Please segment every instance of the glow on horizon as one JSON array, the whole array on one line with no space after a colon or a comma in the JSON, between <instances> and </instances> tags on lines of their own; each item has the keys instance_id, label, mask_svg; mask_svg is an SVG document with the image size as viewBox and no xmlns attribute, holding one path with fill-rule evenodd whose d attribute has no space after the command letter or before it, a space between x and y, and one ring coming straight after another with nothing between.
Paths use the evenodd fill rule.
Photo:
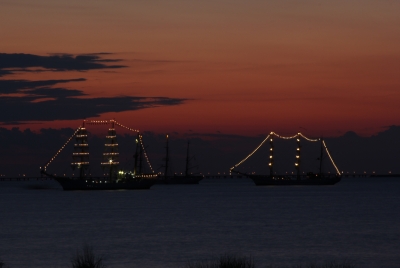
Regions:
<instances>
[{"instance_id":1,"label":"glow on horizon","mask_svg":"<svg viewBox=\"0 0 400 268\"><path fill-rule=\"evenodd\" d=\"M86 81L71 82L61 87L82 90L88 96L104 97L131 96L185 98L185 104L114 113L102 114L101 119L115 119L125 125L143 131L169 132L228 133L244 135L256 135L274 130L285 133L297 132L301 128L307 129L307 134L313 136L338 136L349 130L365 135L373 134L390 125L399 125L400 80L399 76L400 60L400 1L346 1L324 2L313 0L300 2L294 1L235 1L191 2L174 0L166 2L160 1L70 1L66 2L17 0L3 2L0 12L1 34L7 41L0 43L0 53L28 53L40 55L55 53L79 54L105 52L116 53L102 57L121 59L126 68L115 70L93 70L85 72L56 72L49 70L39 70L4 76L0 79L16 79L33 80L86 78ZM76 127L80 120L26 122L18 127L36 129L43 127Z\"/></svg>"}]
</instances>

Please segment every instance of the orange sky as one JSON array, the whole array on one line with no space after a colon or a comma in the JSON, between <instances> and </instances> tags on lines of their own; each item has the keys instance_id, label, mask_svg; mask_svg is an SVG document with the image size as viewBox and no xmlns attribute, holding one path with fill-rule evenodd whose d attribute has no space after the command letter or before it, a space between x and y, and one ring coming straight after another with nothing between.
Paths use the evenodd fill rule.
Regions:
<instances>
[{"instance_id":1,"label":"orange sky","mask_svg":"<svg viewBox=\"0 0 400 268\"><path fill-rule=\"evenodd\" d=\"M182 98L187 99L184 104L117 113L106 113L103 117L112 117L131 127L160 132L217 132L247 135L257 135L272 131L294 133L303 127L309 135L337 136L351 129L362 135L373 134L390 125L400 125L400 15L400 1L379 1L255 1L128 1L124 0L60 1L41 0L37 1L15 0L0 2L0 37L0 53L23 53L41 55L55 53L80 54L104 52L116 53L103 57L123 60L119 63L127 68L108 70L92 70L84 72L61 72L21 73L0 78L35 80L84 78L88 80L64 84L65 88L81 90L92 97L136 96ZM78 120L57 122L42 122L32 128L56 126L76 127Z\"/></svg>"}]
</instances>

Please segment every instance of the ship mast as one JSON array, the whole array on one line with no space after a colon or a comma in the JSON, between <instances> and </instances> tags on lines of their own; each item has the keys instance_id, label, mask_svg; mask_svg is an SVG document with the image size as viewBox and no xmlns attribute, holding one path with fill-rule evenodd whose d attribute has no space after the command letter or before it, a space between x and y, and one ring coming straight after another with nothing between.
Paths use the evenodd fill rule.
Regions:
<instances>
[{"instance_id":1,"label":"ship mast","mask_svg":"<svg viewBox=\"0 0 400 268\"><path fill-rule=\"evenodd\" d=\"M138 132L136 140L136 146L134 158L135 158L134 165L134 176L136 176L137 172L137 165L139 153L139 148L140 144L139 143L140 135Z\"/></svg>"},{"instance_id":2,"label":"ship mast","mask_svg":"<svg viewBox=\"0 0 400 268\"><path fill-rule=\"evenodd\" d=\"M322 171L323 155L323 138L319 139L321 140L320 157L319 160L320 160L319 175L321 179L322 177Z\"/></svg>"},{"instance_id":3,"label":"ship mast","mask_svg":"<svg viewBox=\"0 0 400 268\"><path fill-rule=\"evenodd\" d=\"M116 139L115 122L114 120L111 120L111 127L108 131L108 135L106 136L105 151L103 154L104 162L101 163L101 167L109 169L109 175L110 181L113 181L113 175L115 171L119 164L118 158L119 158L118 148L118 144Z\"/></svg>"},{"instance_id":4,"label":"ship mast","mask_svg":"<svg viewBox=\"0 0 400 268\"><path fill-rule=\"evenodd\" d=\"M189 174L189 164L190 160L189 155L189 150L190 142L188 139L187 148L187 152L186 161L185 176L187 177Z\"/></svg>"},{"instance_id":5,"label":"ship mast","mask_svg":"<svg viewBox=\"0 0 400 268\"><path fill-rule=\"evenodd\" d=\"M139 146L140 144L139 149L139 174L142 174L143 172L143 144L141 143L142 139L142 137L143 136L139 135Z\"/></svg>"},{"instance_id":6,"label":"ship mast","mask_svg":"<svg viewBox=\"0 0 400 268\"><path fill-rule=\"evenodd\" d=\"M73 161L70 166L74 169L77 167L79 171L79 178L84 178L85 176L85 171L89 166L89 151L88 153L89 148L87 138L87 131L85 127L85 121L83 121L82 125L79 129L75 136L76 142L74 145Z\"/></svg>"},{"instance_id":7,"label":"ship mast","mask_svg":"<svg viewBox=\"0 0 400 268\"><path fill-rule=\"evenodd\" d=\"M169 158L169 148L168 137L168 133L166 136L166 151L165 166L165 171L164 176L166 180L167 177L168 168Z\"/></svg>"},{"instance_id":8,"label":"ship mast","mask_svg":"<svg viewBox=\"0 0 400 268\"><path fill-rule=\"evenodd\" d=\"M298 180L302 179L300 177L300 162L301 162L300 158L301 154L301 147L300 138L298 135L297 141L296 158L296 160L295 167L297 171L297 180Z\"/></svg>"},{"instance_id":9,"label":"ship mast","mask_svg":"<svg viewBox=\"0 0 400 268\"><path fill-rule=\"evenodd\" d=\"M270 142L270 160L269 164L270 170L270 177L273 178L274 176L273 172L274 158L273 159L274 153L274 149L273 140L271 137Z\"/></svg>"}]
</instances>

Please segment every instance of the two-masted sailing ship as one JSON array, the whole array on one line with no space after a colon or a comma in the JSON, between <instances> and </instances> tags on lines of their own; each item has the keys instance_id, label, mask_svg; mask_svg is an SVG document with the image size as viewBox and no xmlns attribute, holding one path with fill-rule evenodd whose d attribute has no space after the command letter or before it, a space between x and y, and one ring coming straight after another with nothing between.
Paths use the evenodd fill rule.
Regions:
<instances>
[{"instance_id":1,"label":"two-masted sailing ship","mask_svg":"<svg viewBox=\"0 0 400 268\"><path fill-rule=\"evenodd\" d=\"M41 169L41 173L56 180L62 186L63 190L119 190L123 189L127 190L148 189L157 182L157 174L152 173L148 174L137 173L137 156L135 159L135 167L133 172L118 171L119 163L119 155L115 124L119 124L114 120L109 121L95 121L93 122L111 123L106 139L105 148L101 165L104 170L108 172L108 176L100 177L95 177L87 176L86 173L89 167L89 148L87 131L85 127L85 122L77 129L73 135L67 142L45 166ZM72 169L77 169L78 173L78 177L65 177L53 175L46 171L48 166L61 151L74 137L76 142L74 145L73 160L71 164ZM136 139L137 147L142 146L141 141L141 137L138 133L138 139Z\"/></svg>"},{"instance_id":2,"label":"two-masted sailing ship","mask_svg":"<svg viewBox=\"0 0 400 268\"><path fill-rule=\"evenodd\" d=\"M166 152L164 169L164 174L159 181L159 183L168 184L199 184L199 183L204 177L203 175L195 174L191 174L190 171L191 165L190 167L190 162L191 158L189 153L190 141L188 141L187 145L186 158L186 162L185 173L182 175L175 174L171 174L170 169L169 162L170 164L169 143L169 137L170 136L166 135Z\"/></svg>"},{"instance_id":3,"label":"two-masted sailing ship","mask_svg":"<svg viewBox=\"0 0 400 268\"><path fill-rule=\"evenodd\" d=\"M300 133L290 137L284 137L272 132L263 140L263 142L245 158L230 169L230 172L236 173L250 177L257 186L300 185L333 185L341 181L342 175L332 158L326 145L324 139L310 139ZM274 149L273 136L285 139L296 139L297 145L295 156L295 164L296 174L295 176L281 175L277 175L274 171ZM270 144L269 164L269 175L246 174L235 169L249 158L268 140ZM321 145L320 154L318 158L319 162L319 173L307 172L305 175L301 174L301 142L300 138L303 138L309 141L314 142L319 141ZM324 150L337 172L333 174L327 173L323 173L322 166L322 161L324 157Z\"/></svg>"}]
</instances>

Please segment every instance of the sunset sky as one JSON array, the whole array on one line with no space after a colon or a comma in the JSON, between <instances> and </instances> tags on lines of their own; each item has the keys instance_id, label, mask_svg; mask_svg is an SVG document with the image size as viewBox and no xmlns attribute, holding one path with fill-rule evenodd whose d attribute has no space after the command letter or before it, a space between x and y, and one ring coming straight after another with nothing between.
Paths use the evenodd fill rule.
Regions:
<instances>
[{"instance_id":1,"label":"sunset sky","mask_svg":"<svg viewBox=\"0 0 400 268\"><path fill-rule=\"evenodd\" d=\"M300 130L310 136L339 136L350 130L362 135L374 134L391 125L400 125L400 0L354 0L320 1L314 0L296 1L292 0L204 1L172 0L167 1L89 0L54 1L50 0L0 0L0 121L3 127L29 128L35 130L42 128L78 127L82 119L113 118L126 125L145 131L164 133L171 132L222 133L253 136L275 131L284 134L293 134Z\"/></svg>"}]
</instances>

